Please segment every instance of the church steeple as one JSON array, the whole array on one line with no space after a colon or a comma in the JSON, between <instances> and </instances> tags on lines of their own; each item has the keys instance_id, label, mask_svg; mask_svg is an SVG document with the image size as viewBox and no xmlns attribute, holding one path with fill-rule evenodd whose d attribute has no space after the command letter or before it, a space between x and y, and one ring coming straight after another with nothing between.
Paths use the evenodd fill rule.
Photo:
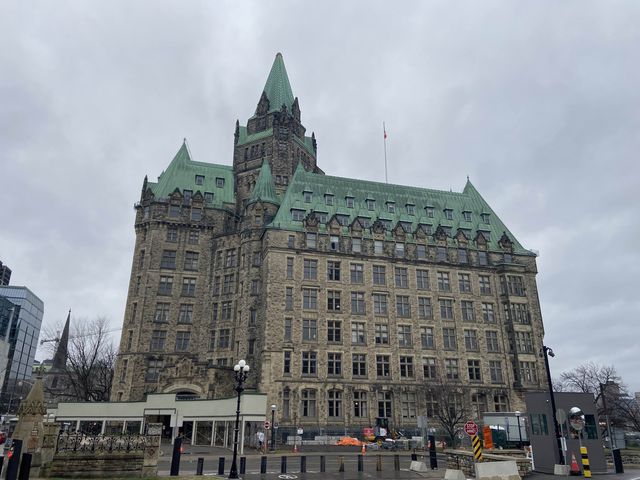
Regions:
<instances>
[{"instance_id":1,"label":"church steeple","mask_svg":"<svg viewBox=\"0 0 640 480\"><path fill-rule=\"evenodd\" d=\"M64 326L63 331L57 346L54 356L52 364L52 369L63 370L65 369L68 357L68 346L69 336L70 318L70 314L71 310L69 310L67 319Z\"/></svg>"}]
</instances>

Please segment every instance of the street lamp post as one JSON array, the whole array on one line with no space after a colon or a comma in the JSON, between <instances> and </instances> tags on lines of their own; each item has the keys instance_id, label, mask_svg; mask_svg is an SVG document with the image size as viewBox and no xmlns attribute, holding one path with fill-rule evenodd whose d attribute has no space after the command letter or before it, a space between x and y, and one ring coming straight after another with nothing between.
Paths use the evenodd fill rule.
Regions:
<instances>
[{"instance_id":1,"label":"street lamp post","mask_svg":"<svg viewBox=\"0 0 640 480\"><path fill-rule=\"evenodd\" d=\"M240 360L234 367L234 376L236 383L235 389L237 393L237 405L235 426L234 433L234 446L232 463L228 479L238 479L237 459L239 434L239 424L240 410L241 394L244 389L243 385L248 375L250 368L248 364L244 360Z\"/></svg>"},{"instance_id":2,"label":"street lamp post","mask_svg":"<svg viewBox=\"0 0 640 480\"><path fill-rule=\"evenodd\" d=\"M518 411L513 412L515 413L517 420L518 425L519 441L519 448L522 448L523 444L522 439L521 428L520 419L521 413L522 412Z\"/></svg>"},{"instance_id":3,"label":"street lamp post","mask_svg":"<svg viewBox=\"0 0 640 480\"><path fill-rule=\"evenodd\" d=\"M546 346L542 347L547 376L552 412L553 421L557 444L559 460L559 464L565 464L564 454L563 453L561 435L559 425L556 416L556 407L554 394L550 370L548 356L555 357L553 350Z\"/></svg>"},{"instance_id":4,"label":"street lamp post","mask_svg":"<svg viewBox=\"0 0 640 480\"><path fill-rule=\"evenodd\" d=\"M271 439L271 446L270 450L271 452L275 452L276 448L276 443L275 445L276 440L275 427L275 412L277 407L274 403L271 406Z\"/></svg>"}]
</instances>

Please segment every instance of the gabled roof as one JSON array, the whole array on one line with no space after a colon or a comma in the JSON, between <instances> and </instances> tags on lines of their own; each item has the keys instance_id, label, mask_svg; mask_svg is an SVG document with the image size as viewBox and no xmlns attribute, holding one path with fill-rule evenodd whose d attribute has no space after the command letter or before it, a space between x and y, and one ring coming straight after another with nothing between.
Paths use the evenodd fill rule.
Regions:
<instances>
[{"instance_id":1,"label":"gabled roof","mask_svg":"<svg viewBox=\"0 0 640 480\"><path fill-rule=\"evenodd\" d=\"M213 194L213 202L205 205L210 206L221 206L225 203L234 203L234 178L231 166L221 165L192 161L184 141L179 150L167 168L158 178L157 183L148 182L147 187L151 189L156 198L167 198L177 189L181 191L190 189L194 194L199 191L204 195L207 192ZM196 182L196 176L204 177L200 186ZM216 178L223 178L223 186L218 186Z\"/></svg>"},{"instance_id":2,"label":"gabled roof","mask_svg":"<svg viewBox=\"0 0 640 480\"><path fill-rule=\"evenodd\" d=\"M512 240L515 253L534 255L529 251L524 249L469 181L462 192L453 192L396 185L353 179L317 174L305 171L299 165L282 200L280 208L270 227L303 231L304 227L302 222L292 220L291 212L292 208L305 210L307 214L313 211L328 212L329 219L334 213L349 214L349 224L357 217L368 217L374 221L379 218L392 221L394 227L399 221L412 223L411 231L415 232L420 224L432 224L434 232L438 225L452 228L451 237L456 234L458 228L471 229L473 238L477 231L490 232L489 249L500 250L499 241L505 231ZM391 197L396 203L395 213L388 213L386 202ZM326 205L324 198L326 191L334 194L333 205ZM313 192L311 203L305 203L303 194L304 190ZM345 200L347 196L354 196L354 208L347 208ZM406 203L415 205L415 215L409 215L405 207ZM427 217L424 209L427 205L434 208L433 217ZM471 211L472 221L468 222L464 220L462 211ZM450 220L445 217L444 208L452 210L453 218ZM376 200L372 211L368 209L367 199ZM487 223L483 221L482 214L488 214Z\"/></svg>"},{"instance_id":3,"label":"gabled roof","mask_svg":"<svg viewBox=\"0 0 640 480\"><path fill-rule=\"evenodd\" d=\"M283 59L282 54L278 52L275 58L265 85L263 90L269 100L269 112L277 111L281 109L282 105L286 106L289 112L291 112L294 98L286 70Z\"/></svg>"},{"instance_id":4,"label":"gabled roof","mask_svg":"<svg viewBox=\"0 0 640 480\"><path fill-rule=\"evenodd\" d=\"M277 196L269 164L267 160L265 159L262 166L255 186L249 201L247 205L260 201L270 203L275 205L279 205L280 201Z\"/></svg>"}]
</instances>

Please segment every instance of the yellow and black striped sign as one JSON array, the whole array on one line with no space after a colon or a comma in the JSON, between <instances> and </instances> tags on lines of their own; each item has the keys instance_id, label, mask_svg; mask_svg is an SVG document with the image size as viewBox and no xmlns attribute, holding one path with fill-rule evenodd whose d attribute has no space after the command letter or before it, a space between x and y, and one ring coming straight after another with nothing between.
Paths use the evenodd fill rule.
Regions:
<instances>
[{"instance_id":1,"label":"yellow and black striped sign","mask_svg":"<svg viewBox=\"0 0 640 480\"><path fill-rule=\"evenodd\" d=\"M474 457L476 461L480 462L483 460L482 455L482 447L481 442L478 436L477 435L473 435L472 440L472 444L474 453Z\"/></svg>"},{"instance_id":2,"label":"yellow and black striped sign","mask_svg":"<svg viewBox=\"0 0 640 480\"><path fill-rule=\"evenodd\" d=\"M587 448L581 445L580 450L582 460L583 472L583 476L586 478L590 478L592 477L590 469L589 460L588 455Z\"/></svg>"}]
</instances>

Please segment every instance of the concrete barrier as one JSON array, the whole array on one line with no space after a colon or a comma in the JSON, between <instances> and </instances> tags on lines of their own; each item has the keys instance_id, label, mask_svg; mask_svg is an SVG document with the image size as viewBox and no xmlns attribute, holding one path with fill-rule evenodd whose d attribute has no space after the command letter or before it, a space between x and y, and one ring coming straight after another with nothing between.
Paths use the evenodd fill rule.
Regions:
<instances>
[{"instance_id":1,"label":"concrete barrier","mask_svg":"<svg viewBox=\"0 0 640 480\"><path fill-rule=\"evenodd\" d=\"M411 461L411 463L409 469L412 471L421 472L425 472L429 471L428 467L427 467L426 463L419 461L415 460L417 461Z\"/></svg>"},{"instance_id":2,"label":"concrete barrier","mask_svg":"<svg viewBox=\"0 0 640 480\"><path fill-rule=\"evenodd\" d=\"M499 461L495 462L487 462L477 463L475 466L476 472L475 476L477 480L485 479L498 480L521 480L516 462L514 461Z\"/></svg>"},{"instance_id":3,"label":"concrete barrier","mask_svg":"<svg viewBox=\"0 0 640 480\"><path fill-rule=\"evenodd\" d=\"M465 476L462 470L450 469L445 470L445 475L444 479L447 480L466 480Z\"/></svg>"}]
</instances>

